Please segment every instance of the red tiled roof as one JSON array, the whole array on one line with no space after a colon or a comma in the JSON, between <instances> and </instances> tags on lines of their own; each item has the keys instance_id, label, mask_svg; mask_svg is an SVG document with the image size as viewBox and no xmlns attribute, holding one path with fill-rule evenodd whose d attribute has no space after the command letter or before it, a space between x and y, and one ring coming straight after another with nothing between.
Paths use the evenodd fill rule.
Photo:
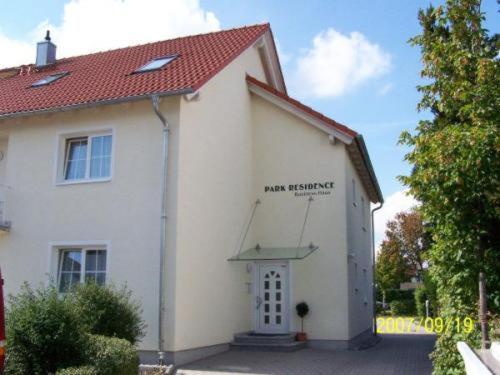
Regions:
<instances>
[{"instance_id":1,"label":"red tiled roof","mask_svg":"<svg viewBox=\"0 0 500 375\"><path fill-rule=\"evenodd\" d=\"M339 131L348 135L352 137L356 137L358 133L346 126L341 124L307 106L300 102L277 90L263 82L247 74L246 80L251 83L286 101L301 110L316 118Z\"/></svg>"},{"instance_id":2,"label":"red tiled roof","mask_svg":"<svg viewBox=\"0 0 500 375\"><path fill-rule=\"evenodd\" d=\"M25 66L14 76L3 78L10 69L0 70L0 117L21 113L40 111L143 96L155 93L174 93L195 91L221 70L253 43L270 28L269 23L235 29L174 39L142 45L58 60L52 67L37 71L34 65ZM160 70L136 74L131 73L152 59L173 54L179 56ZM47 76L59 72L69 72L68 75L48 85L34 88L29 87L35 82Z\"/></svg>"}]
</instances>

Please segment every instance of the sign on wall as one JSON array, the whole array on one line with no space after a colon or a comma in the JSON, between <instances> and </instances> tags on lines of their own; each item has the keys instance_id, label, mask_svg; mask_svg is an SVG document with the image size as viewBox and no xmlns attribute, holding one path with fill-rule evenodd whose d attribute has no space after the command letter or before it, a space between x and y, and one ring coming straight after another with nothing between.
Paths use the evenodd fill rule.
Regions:
<instances>
[{"instance_id":1,"label":"sign on wall","mask_svg":"<svg viewBox=\"0 0 500 375\"><path fill-rule=\"evenodd\" d=\"M268 185L264 186L264 193L270 193L291 192L297 197L316 195L317 196L330 195L332 190L334 189L334 181L327 181L325 182L310 182L306 183L290 184Z\"/></svg>"}]
</instances>

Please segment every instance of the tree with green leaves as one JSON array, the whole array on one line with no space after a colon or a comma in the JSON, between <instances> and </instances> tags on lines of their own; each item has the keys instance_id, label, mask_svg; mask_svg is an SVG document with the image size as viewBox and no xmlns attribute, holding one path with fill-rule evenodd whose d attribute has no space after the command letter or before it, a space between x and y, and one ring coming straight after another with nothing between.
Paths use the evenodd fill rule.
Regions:
<instances>
[{"instance_id":1,"label":"tree with green leaves","mask_svg":"<svg viewBox=\"0 0 500 375\"><path fill-rule=\"evenodd\" d=\"M451 329L439 335L433 357L435 374L463 374L463 365L456 349L456 341L462 340L476 346L482 336L483 347L487 345L488 335L486 300L491 314L498 313L500 306L500 164L500 82L499 35L490 35L483 25L484 20L480 0L447 0L444 5L436 7L431 6L418 12L422 33L411 39L410 43L421 48L423 68L421 73L426 83L417 89L423 94L417 109L431 112L433 119L420 122L414 134L403 132L401 142L412 148L405 158L413 167L410 175L401 178L415 198L422 202L422 210L425 220L431 222L434 243L428 254L431 276L436 283L441 317L448 319L471 317L481 321L481 330L468 335L455 324Z\"/></svg>"},{"instance_id":2,"label":"tree with green leaves","mask_svg":"<svg viewBox=\"0 0 500 375\"><path fill-rule=\"evenodd\" d=\"M400 253L394 243L385 239L382 243L379 251L377 255L375 273L376 271L376 279L377 289L381 292L384 304L385 306L386 292L390 289L398 289L401 282L404 282L406 274L404 261Z\"/></svg>"}]
</instances>

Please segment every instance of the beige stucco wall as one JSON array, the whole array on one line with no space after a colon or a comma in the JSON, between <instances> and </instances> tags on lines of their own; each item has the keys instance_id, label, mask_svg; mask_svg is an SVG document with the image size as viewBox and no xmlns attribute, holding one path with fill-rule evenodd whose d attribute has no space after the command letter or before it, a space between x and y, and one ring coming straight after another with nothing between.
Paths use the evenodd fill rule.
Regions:
<instances>
[{"instance_id":1,"label":"beige stucco wall","mask_svg":"<svg viewBox=\"0 0 500 375\"><path fill-rule=\"evenodd\" d=\"M347 214L348 252L350 255L348 264L349 280L348 293L349 291L349 337L352 338L361 333L371 328L373 314L372 273L371 226L370 203L367 193L351 160L346 153L345 175L346 173L346 198L345 202ZM352 183L353 179L355 186L355 198L353 195L353 188ZM362 197L364 200L364 206L362 202Z\"/></svg>"},{"instance_id":2,"label":"beige stucco wall","mask_svg":"<svg viewBox=\"0 0 500 375\"><path fill-rule=\"evenodd\" d=\"M54 260L50 246L51 242L74 243L93 241L97 242L106 241L109 245L108 261L109 269L108 280L119 285L126 283L143 305L143 316L147 324L147 335L139 347L155 350L157 346L157 317L160 210L161 144L161 126L148 101L109 106L57 114L16 119L0 122L0 139L8 138L8 158L4 183L10 186L7 195L7 218L13 222L10 233L0 235L0 263L5 281L5 293L15 293L25 280L34 285L47 282ZM63 133L101 129L111 129L114 134L113 176L111 181L105 182L56 186L55 176L58 135ZM163 100L162 109L167 115L172 125L169 189L173 191L170 201L170 214L175 217L175 169L178 138L179 98L171 98ZM169 227L169 243L175 242L175 233Z\"/></svg>"},{"instance_id":3,"label":"beige stucco wall","mask_svg":"<svg viewBox=\"0 0 500 375\"><path fill-rule=\"evenodd\" d=\"M346 234L345 179L345 147L342 143L330 144L328 135L290 114L254 95L253 99L254 119L254 156L255 160L254 179L254 194L262 200L255 218L256 226L256 241L267 247L297 246L305 216L307 205L307 196L296 197L293 192L264 192L264 187L268 185L295 184L333 181L335 186L330 195L317 195L311 204L302 244L306 246L312 241L320 249L303 260L291 260L291 331L300 329L300 322L295 312L295 304L306 300L311 310L305 321L305 329L311 339L346 340L348 335L346 252L347 242ZM252 242L248 247L256 245Z\"/></svg>"},{"instance_id":4,"label":"beige stucco wall","mask_svg":"<svg viewBox=\"0 0 500 375\"><path fill-rule=\"evenodd\" d=\"M251 280L243 265L226 261L235 252L240 234L252 204L252 130L250 97L245 80L246 73L264 80L264 74L257 50L252 46L200 89L198 100L182 100L180 113L181 123L180 137L176 271L175 296L175 330L174 341L169 343L169 350L180 350L230 342L234 333L251 329L250 295L247 291L246 282Z\"/></svg>"}]
</instances>

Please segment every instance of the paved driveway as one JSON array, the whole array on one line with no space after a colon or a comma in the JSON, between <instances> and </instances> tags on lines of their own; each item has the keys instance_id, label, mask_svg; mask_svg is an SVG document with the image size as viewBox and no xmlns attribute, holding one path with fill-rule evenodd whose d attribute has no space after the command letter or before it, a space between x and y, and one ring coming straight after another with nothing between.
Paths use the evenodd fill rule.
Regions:
<instances>
[{"instance_id":1,"label":"paved driveway","mask_svg":"<svg viewBox=\"0 0 500 375\"><path fill-rule=\"evenodd\" d=\"M365 351L329 351L306 349L291 353L256 352L250 351L230 351L217 355L183 366L177 370L177 375L212 375L219 374L286 375L324 374L355 375L367 374L380 375L393 375L431 374L431 363L428 357L433 348L435 336L414 334L406 335L396 335L382 334L382 340L375 346Z\"/></svg>"}]
</instances>

